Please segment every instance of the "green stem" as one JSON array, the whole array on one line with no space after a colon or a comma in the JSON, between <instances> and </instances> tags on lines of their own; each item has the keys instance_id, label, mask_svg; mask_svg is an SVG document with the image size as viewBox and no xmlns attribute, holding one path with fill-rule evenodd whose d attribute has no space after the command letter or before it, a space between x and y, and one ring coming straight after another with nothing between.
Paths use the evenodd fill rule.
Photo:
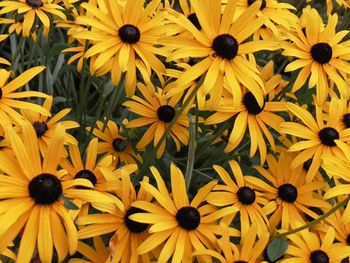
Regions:
<instances>
[{"instance_id":1,"label":"green stem","mask_svg":"<svg viewBox=\"0 0 350 263\"><path fill-rule=\"evenodd\" d=\"M187 191L189 190L190 185L192 177L194 165L195 158L196 144L196 123L192 116L188 113L189 123L189 137L188 156L187 164L186 168L185 179Z\"/></svg>"},{"instance_id":2,"label":"green stem","mask_svg":"<svg viewBox=\"0 0 350 263\"><path fill-rule=\"evenodd\" d=\"M314 225L320 222L338 210L346 205L350 199L350 197L348 197L339 203L327 212L316 219L302 226L283 233L277 234L271 237L274 238L280 238L285 237L292 234L299 232L305 229L309 228Z\"/></svg>"}]
</instances>

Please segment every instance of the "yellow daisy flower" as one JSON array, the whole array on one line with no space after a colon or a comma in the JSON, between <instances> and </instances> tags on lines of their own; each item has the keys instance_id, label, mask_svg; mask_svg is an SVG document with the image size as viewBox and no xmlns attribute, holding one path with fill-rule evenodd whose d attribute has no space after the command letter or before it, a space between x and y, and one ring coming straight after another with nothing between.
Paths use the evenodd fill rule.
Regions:
<instances>
[{"instance_id":1,"label":"yellow daisy flower","mask_svg":"<svg viewBox=\"0 0 350 263\"><path fill-rule=\"evenodd\" d=\"M208 196L206 199L207 202L216 206L226 206L233 207L239 210L241 229L241 236L244 237L247 235L248 231L253 221L256 224L257 232L260 236L268 231L268 220L262 206L266 205L268 201L260 191L257 191L258 188L248 186L246 180L247 176L244 176L239 165L236 161L232 160L229 163L231 171L235 179L235 182L226 170L222 166L214 165L213 167L223 181L225 185L218 184ZM235 215L231 215L224 219L226 224L230 225Z\"/></svg>"},{"instance_id":2,"label":"yellow daisy flower","mask_svg":"<svg viewBox=\"0 0 350 263\"><path fill-rule=\"evenodd\" d=\"M202 30L200 31L193 25L189 19L182 14L170 15L168 19L181 26L192 34L193 38L186 38L179 36L164 39L164 45L171 47L175 50L168 58L168 60L175 60L190 57L202 59L197 64L185 71L183 75L165 88L168 98L187 89L192 81L205 74L204 82L199 90L200 95L199 108L203 108L204 104L205 96L209 94L213 105L217 106L222 93L224 78L226 79L233 94L242 94L236 91L241 89L240 84L245 85L252 93L258 102L259 105L263 105L263 84L257 66L246 59L246 55L261 50L274 50L279 47L275 42L269 41L246 41L253 33L261 27L265 20L263 17L257 18L256 15L260 7L260 3L256 2L234 21L232 22L235 12L236 0L229 1L222 15L221 14L221 0L191 0L191 4L194 9ZM240 97L236 99L237 104L241 99Z\"/></svg>"},{"instance_id":3,"label":"yellow daisy flower","mask_svg":"<svg viewBox=\"0 0 350 263\"><path fill-rule=\"evenodd\" d=\"M136 253L141 254L147 253L160 246L161 250L158 259L158 263L173 262L182 262L186 263L193 262L192 253L194 250L213 249L216 244L217 237L215 236L218 232L217 220L228 215L233 215L237 213L238 209L234 207L228 207L218 210L210 204L206 204L202 205L206 197L217 183L217 181L213 181L200 188L190 203L187 195L184 176L179 168L171 163L170 171L172 195L170 195L162 178L156 168L151 167L151 171L157 183L157 188L148 183L140 182L144 189L156 199L157 203L153 203L144 201L135 201L132 206L148 212L146 213L137 213L130 216L129 218L137 222L152 225L149 229L150 236L137 248ZM197 256L198 262L209 262L208 256ZM230 229L230 234L238 236L238 231L234 229Z\"/></svg>"},{"instance_id":4,"label":"yellow daisy flower","mask_svg":"<svg viewBox=\"0 0 350 263\"><path fill-rule=\"evenodd\" d=\"M324 114L319 106L316 106L316 121L310 112L301 107L288 102L287 107L303 124L295 122L286 122L282 123L279 130L280 132L292 135L304 140L294 143L289 149L291 152L300 151L291 164L291 168L293 169L304 163L309 159L313 159L306 176L306 183L311 182L319 169L321 162L321 156L324 154L345 158L343 153L337 145L337 140L345 142L350 141L350 129L344 127L341 122L342 114L338 99L333 98L330 103L329 114ZM326 119L326 125L324 122Z\"/></svg>"},{"instance_id":5,"label":"yellow daisy flower","mask_svg":"<svg viewBox=\"0 0 350 263\"><path fill-rule=\"evenodd\" d=\"M38 74L46 68L42 66L38 66L27 70L14 79L7 83L7 82L10 77L11 72L4 69L0 69L0 124L4 127L8 124L12 123L12 121L17 122L23 120L23 116L18 113L14 108L21 109L29 109L36 112L46 116L50 116L50 112L46 109L36 104L24 101L16 100L19 99L33 97L47 98L49 96L41 92L33 91L23 91L15 92L26 84L33 78Z\"/></svg>"},{"instance_id":6,"label":"yellow daisy flower","mask_svg":"<svg viewBox=\"0 0 350 263\"><path fill-rule=\"evenodd\" d=\"M349 98L350 94L348 90L348 83L342 76L350 73L350 65L347 61L350 57L350 42L342 42L342 40L349 32L345 30L336 33L336 27L338 23L338 18L337 14L329 15L327 25L323 27L323 21L316 9L306 9L303 15L305 25L305 29L301 23L295 25L295 32L286 32L285 36L287 41L282 44L283 51L282 55L294 57L297 59L288 64L285 69L286 72L294 71L298 69L301 69L292 87L292 92L298 91L309 78L308 88L312 88L316 85L317 104L320 105L327 99L329 86L328 79L334 81L342 98Z\"/></svg>"},{"instance_id":7,"label":"yellow daisy flower","mask_svg":"<svg viewBox=\"0 0 350 263\"><path fill-rule=\"evenodd\" d=\"M163 81L162 73L165 74L165 67L155 54L166 55L157 47L159 38L164 35L166 31L166 27L163 22L164 16L161 12L155 12L161 0L153 0L144 8L144 0L127 1L125 7L121 6L116 0L107 0L103 2L98 2L97 7L90 3L82 3L81 6L94 15L94 18L88 15L76 17L76 23L89 27L91 29L73 34L75 38L79 39L90 40L91 46L85 54L85 57L97 56L90 69L92 74L101 69L105 72L111 72L111 76L112 82L116 85L125 71L125 80L126 94L130 97L134 94L136 86L136 68L140 73L145 81L150 81L151 69L155 72L160 80Z\"/></svg>"},{"instance_id":8,"label":"yellow daisy flower","mask_svg":"<svg viewBox=\"0 0 350 263\"><path fill-rule=\"evenodd\" d=\"M76 228L73 221L64 205L64 198L77 198L89 201L97 197L100 202L111 202L110 199L89 190L75 189L76 186L91 187L91 182L82 179L70 180L65 179L65 172L57 169L62 155L65 130L62 126L58 125L55 131L55 135L51 141L43 158L41 160L38 144L38 140L34 129L30 123L22 123L23 141L10 125L6 127L6 134L16 156L7 155L0 150L0 169L5 172L0 177L0 210L2 225L0 232L0 251L4 250L23 228L23 234L19 246L17 257L17 262L29 262L37 248L41 262L51 262L54 247L57 253L59 262L63 260L68 252L72 255L77 249L78 237Z\"/></svg>"},{"instance_id":9,"label":"yellow daisy flower","mask_svg":"<svg viewBox=\"0 0 350 263\"><path fill-rule=\"evenodd\" d=\"M173 120L176 114L175 105L176 103L172 100L167 101L164 96L163 92L159 89L156 91L153 86L149 85L146 86L141 83L138 83L138 87L144 99L134 95L130 100L123 103L124 106L128 107L130 111L142 116L142 117L132 120L124 125L128 128L135 128L150 125L149 127L140 140L137 145L138 149L143 150L153 140L155 146L156 146L165 132L169 123ZM170 136L175 142L177 151L181 149L181 144L188 145L189 134L188 130L189 122L187 115L188 107L176 120L176 121L170 132ZM164 153L166 146L166 141L163 141L157 152L157 158L160 158Z\"/></svg>"},{"instance_id":10,"label":"yellow daisy flower","mask_svg":"<svg viewBox=\"0 0 350 263\"><path fill-rule=\"evenodd\" d=\"M66 19L66 17L62 11L64 8L54 2L54 0L6 0L0 2L0 15L14 12L13 16L23 16L23 22L22 35L25 37L29 37L34 24L38 22L35 22L36 18L43 24L44 28L44 35L47 35L50 29L51 22L49 14L51 14L59 17L62 19Z\"/></svg>"},{"instance_id":11,"label":"yellow daisy flower","mask_svg":"<svg viewBox=\"0 0 350 263\"><path fill-rule=\"evenodd\" d=\"M312 182L306 183L305 178L306 173L302 166L293 169L289 168L293 159L292 157L285 153L281 153L277 161L271 154L267 158L268 170L260 166L256 166L255 169L262 175L265 180L263 181L255 177L251 176L246 177L247 184L262 192L269 202L263 209L269 214L269 223L270 231L274 232L280 223L281 225L281 229L286 230L298 227L295 222L304 222L304 213L315 219L320 216L309 207L327 208L331 207L328 203L322 200L321 196L316 194L316 190L322 189L324 182Z\"/></svg>"},{"instance_id":12,"label":"yellow daisy flower","mask_svg":"<svg viewBox=\"0 0 350 263\"><path fill-rule=\"evenodd\" d=\"M264 136L265 136L273 151L276 149L274 139L268 127L278 130L280 124L285 120L273 112L286 111L286 107L285 102L272 101L274 98L276 90L278 90L283 83L283 81L280 75L273 75L273 71L271 71L272 62L269 62L261 71L261 75L264 81L264 89L266 90L266 94L263 106L260 106L253 94L245 88L242 89L243 93L242 99L239 106L237 108L234 104L236 93L223 98L221 104L213 109L215 113L208 117L204 123L207 125L215 124L224 122L235 116L232 130L229 136L228 143L225 149L225 152L231 152L240 144L244 137L247 128L248 128L250 137L250 157L254 156L257 150L259 149L261 165L265 162L267 152L267 148Z\"/></svg>"},{"instance_id":13,"label":"yellow daisy flower","mask_svg":"<svg viewBox=\"0 0 350 263\"><path fill-rule=\"evenodd\" d=\"M218 259L221 263L244 262L255 263L259 263L263 262L262 257L263 252L269 240L269 233L265 232L261 237L257 236L257 229L255 225L249 228L246 236L241 238L239 246L231 242L228 233L228 227L224 223L220 223L222 238L218 239L219 249L218 251L208 250L199 250L192 253L195 255L200 255L205 254L209 255L214 258Z\"/></svg>"},{"instance_id":14,"label":"yellow daisy flower","mask_svg":"<svg viewBox=\"0 0 350 263\"><path fill-rule=\"evenodd\" d=\"M66 108L53 115L49 117L46 115L41 114L30 109L25 109L21 110L22 116L32 124L34 128L38 138L39 142L39 148L41 152L45 152L48 145L49 141L53 138L55 129L58 124L63 125L66 131L80 126L77 122L70 120L62 120L65 116L69 114L71 110L70 108ZM49 96L43 104L43 108L50 112L52 107L53 97ZM72 144L78 144L77 140L70 134L66 133L65 136L65 144L71 143Z\"/></svg>"},{"instance_id":15,"label":"yellow daisy flower","mask_svg":"<svg viewBox=\"0 0 350 263\"><path fill-rule=\"evenodd\" d=\"M99 121L96 122L97 127L93 129L93 133L96 137L100 139L97 150L98 154L104 154L104 156L111 155L115 158L113 160L113 164L116 168L120 163L129 164L137 164L137 162L142 162L141 156L135 151L133 147L130 143L127 138L121 135L123 131L121 127L118 127L117 123L111 120L108 120L107 125L105 129L103 129L104 125L103 122ZM86 130L90 131L91 127Z\"/></svg>"},{"instance_id":16,"label":"yellow daisy flower","mask_svg":"<svg viewBox=\"0 0 350 263\"><path fill-rule=\"evenodd\" d=\"M117 196L121 199L121 204L101 204L103 205L96 204L95 208L96 208L103 212L102 214L93 214L81 216L77 219L77 224L83 226L79 232L79 238L82 239L114 232L114 234L109 241L109 245L111 252L107 262L113 263L124 262L150 262L151 258L151 254L138 255L135 251L136 249L149 235L146 230L148 229L148 224L139 223L130 219L129 216L144 210L132 207L132 204L138 200L148 201L152 200L152 196L146 192L142 186L140 188L137 193L131 181L129 174L122 172L121 175L121 181L117 182L118 188L116 191ZM144 178L142 182L148 182L148 178Z\"/></svg>"}]
</instances>

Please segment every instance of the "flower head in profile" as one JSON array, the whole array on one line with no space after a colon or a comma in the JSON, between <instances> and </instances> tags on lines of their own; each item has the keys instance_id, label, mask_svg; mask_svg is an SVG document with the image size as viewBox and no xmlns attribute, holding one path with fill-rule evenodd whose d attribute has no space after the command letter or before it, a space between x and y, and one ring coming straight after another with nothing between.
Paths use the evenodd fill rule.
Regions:
<instances>
[{"instance_id":1,"label":"flower head in profile","mask_svg":"<svg viewBox=\"0 0 350 263\"><path fill-rule=\"evenodd\" d=\"M65 9L56 3L58 1L50 0L6 0L0 2L0 15L6 14L10 13L13 18L20 15L23 19L23 24L22 29L17 32L23 31L22 32L23 37L29 37L33 28L35 28L35 24L39 21L41 22L44 28L44 34L47 35L50 29L51 23L50 19L50 15L58 16L62 19L66 19L65 14L61 11Z\"/></svg>"},{"instance_id":2,"label":"flower head in profile","mask_svg":"<svg viewBox=\"0 0 350 263\"><path fill-rule=\"evenodd\" d=\"M152 173L157 183L157 188L146 182L141 183L146 192L150 193L157 202L153 202L137 201L133 203L133 207L144 210L146 212L133 214L129 218L139 223L150 224L149 232L151 235L137 248L136 252L140 254L147 253L158 247L162 247L157 261L161 263L170 262L182 262L186 263L193 262L192 252L196 250L213 249L216 245L217 239L215 235L219 232L217 220L227 215L233 215L237 213L238 209L234 207L229 207L218 210L210 204L203 204L206 197L217 183L217 181L212 181L198 190L190 203L186 190L185 180L181 170L171 163L170 170L172 195L169 193L164 181L156 168L151 167ZM209 258L202 255L196 257L201 261L208 262ZM238 231L230 228L229 233L232 235L239 235Z\"/></svg>"},{"instance_id":3,"label":"flower head in profile","mask_svg":"<svg viewBox=\"0 0 350 263\"><path fill-rule=\"evenodd\" d=\"M131 112L141 115L141 117L130 121L124 125L128 128L135 128L150 125L138 143L137 148L143 151L147 145L153 141L153 145L156 146L165 132L170 122L172 122L176 114L176 103L172 100L167 101L164 96L163 92L159 89L157 90L151 85L145 85L139 83L138 87L143 97L143 99L135 95L130 100L123 103L124 106L128 107ZM188 144L189 134L188 130L189 122L187 115L188 107L176 120L169 133L175 143L177 151L181 149L181 144L186 145ZM166 146L166 141L163 141L160 146L157 152L157 158L160 158L164 153Z\"/></svg>"},{"instance_id":4,"label":"flower head in profile","mask_svg":"<svg viewBox=\"0 0 350 263\"><path fill-rule=\"evenodd\" d=\"M123 73L125 73L125 80L126 94L130 97L134 94L136 86L136 75L138 71L145 81L149 83L152 69L156 74L162 82L165 71L165 66L155 55L166 55L157 47L158 43L158 39L164 35L166 31L166 27L163 21L165 16L160 12L155 12L161 0L153 0L144 8L144 0L127 1L125 6L120 5L117 0L107 0L102 2L98 2L96 6L91 3L82 3L81 6L86 9L86 13L92 13L94 17L88 14L76 18L76 22L81 25L86 26L90 30L80 31L73 34L74 39L89 40L90 45L84 56L88 58L96 56L95 60L91 62L90 72L99 74L99 71L106 73L111 72L111 78L114 85L118 84Z\"/></svg>"}]
</instances>

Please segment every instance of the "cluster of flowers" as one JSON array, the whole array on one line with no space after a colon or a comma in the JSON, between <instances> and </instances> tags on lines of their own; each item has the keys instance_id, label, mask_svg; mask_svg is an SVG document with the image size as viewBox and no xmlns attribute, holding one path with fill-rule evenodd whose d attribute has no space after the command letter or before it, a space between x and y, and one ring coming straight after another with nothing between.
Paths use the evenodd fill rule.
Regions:
<instances>
[{"instance_id":1,"label":"cluster of flowers","mask_svg":"<svg viewBox=\"0 0 350 263\"><path fill-rule=\"evenodd\" d=\"M8 59L0 58L4 69L0 69L0 254L18 262L93 262L211 262L215 258L221 262L346 263L350 257L350 176L348 172L350 168L350 79L350 41L345 40L349 31L337 31L338 15L333 12L333 1L327 1L327 14L325 24L317 10L311 7L312 1L302 2L303 11L278 0L182 0L175 1L110 0L2 0L0 4L0 23L7 26L8 34L0 35L0 41L5 41L10 34L37 40L38 31L45 36L63 27L69 46L61 52L71 54L67 64L77 63L77 72L87 70L95 78L110 78L116 89L125 88L126 97L123 106L138 117L120 122L104 119L86 129L93 137L85 150L68 130L80 127L78 122L65 119L71 109L52 113L53 96L22 88L44 70L44 66L32 67L15 77ZM198 133L204 131L211 135L224 123L226 127L225 134L213 143L225 145L224 153L236 152L247 140L250 144L249 156L258 158L261 164L254 166L254 175L245 175L239 158L229 161L229 165L214 165L211 176L217 178L200 187L196 185L196 194L189 192L189 178L175 164L171 164L169 176L151 166L149 178L139 171L144 161L140 154L153 149L157 159L164 157L169 140L174 143L177 151L190 142L190 115L195 111L197 115ZM260 51L267 55L280 53L286 58L276 73L272 59L261 64L254 53ZM125 130L143 129L144 133L137 143L128 139ZM301 105L298 95L305 90L311 90L312 101L311 105ZM337 7L350 8L350 1L336 0ZM25 100L35 96L43 105ZM288 245L281 250L284 238Z\"/></svg>"}]
</instances>

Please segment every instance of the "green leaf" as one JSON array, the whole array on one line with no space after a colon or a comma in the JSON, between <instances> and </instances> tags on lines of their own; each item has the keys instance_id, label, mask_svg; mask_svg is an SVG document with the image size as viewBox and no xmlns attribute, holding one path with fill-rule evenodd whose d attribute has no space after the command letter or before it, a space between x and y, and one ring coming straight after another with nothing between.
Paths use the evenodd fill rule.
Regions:
<instances>
[{"instance_id":1,"label":"green leaf","mask_svg":"<svg viewBox=\"0 0 350 263\"><path fill-rule=\"evenodd\" d=\"M288 247L288 241L282 238L273 238L267 248L267 253L269 260L273 262L282 257L283 257L284 254Z\"/></svg>"},{"instance_id":2,"label":"green leaf","mask_svg":"<svg viewBox=\"0 0 350 263\"><path fill-rule=\"evenodd\" d=\"M62 198L64 202L64 207L69 210L79 210L79 207L78 207L68 198L64 196L62 196Z\"/></svg>"}]
</instances>

